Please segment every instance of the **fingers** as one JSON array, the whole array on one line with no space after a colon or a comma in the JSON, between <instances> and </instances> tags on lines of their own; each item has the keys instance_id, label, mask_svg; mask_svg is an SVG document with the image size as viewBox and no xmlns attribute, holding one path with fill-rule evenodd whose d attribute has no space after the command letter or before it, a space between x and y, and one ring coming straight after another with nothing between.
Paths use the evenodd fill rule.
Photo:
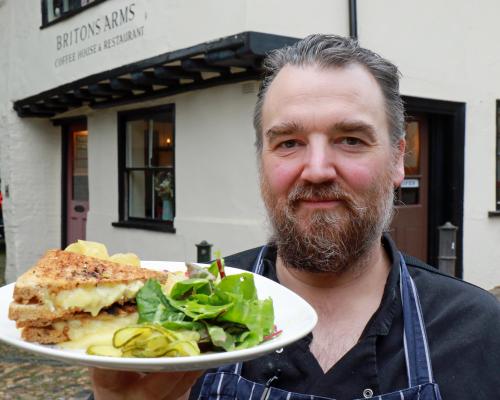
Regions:
<instances>
[{"instance_id":1,"label":"fingers","mask_svg":"<svg viewBox=\"0 0 500 400\"><path fill-rule=\"evenodd\" d=\"M96 400L104 399L108 400L121 399L147 400L151 399L160 400L177 400L191 388L198 378L202 375L203 371L175 372L164 372L144 374L132 372L107 370L91 368L90 373Z\"/></svg>"},{"instance_id":2,"label":"fingers","mask_svg":"<svg viewBox=\"0 0 500 400\"><path fill-rule=\"evenodd\" d=\"M111 370L96 368L89 368L90 375L94 388L110 390L112 391L121 389L131 384L140 379L142 375L136 372Z\"/></svg>"},{"instance_id":3,"label":"fingers","mask_svg":"<svg viewBox=\"0 0 500 400\"><path fill-rule=\"evenodd\" d=\"M139 380L134 382L130 387L131 398L171 400L176 400L184 394L191 388L198 378L202 375L203 371L191 371L189 372L176 372L154 373L147 374Z\"/></svg>"}]
</instances>

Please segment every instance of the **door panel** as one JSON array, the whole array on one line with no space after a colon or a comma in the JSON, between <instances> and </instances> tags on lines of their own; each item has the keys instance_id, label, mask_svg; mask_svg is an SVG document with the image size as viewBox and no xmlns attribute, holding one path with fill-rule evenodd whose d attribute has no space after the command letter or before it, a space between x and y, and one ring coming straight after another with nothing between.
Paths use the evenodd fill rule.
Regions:
<instances>
[{"instance_id":1,"label":"door panel","mask_svg":"<svg viewBox=\"0 0 500 400\"><path fill-rule=\"evenodd\" d=\"M67 238L67 243L72 243L80 239L85 240L86 236L86 226L87 214L89 206L88 181L88 166L87 145L88 133L85 124L74 124L69 126L68 132L69 136L67 151L68 151L67 176L67 218L66 226Z\"/></svg>"},{"instance_id":2,"label":"door panel","mask_svg":"<svg viewBox=\"0 0 500 400\"><path fill-rule=\"evenodd\" d=\"M408 118L407 129L405 159L405 178L400 188L396 189L395 213L390 232L400 250L426 261L428 257L428 197L429 173L428 124L427 117L423 114L416 114Z\"/></svg>"}]
</instances>

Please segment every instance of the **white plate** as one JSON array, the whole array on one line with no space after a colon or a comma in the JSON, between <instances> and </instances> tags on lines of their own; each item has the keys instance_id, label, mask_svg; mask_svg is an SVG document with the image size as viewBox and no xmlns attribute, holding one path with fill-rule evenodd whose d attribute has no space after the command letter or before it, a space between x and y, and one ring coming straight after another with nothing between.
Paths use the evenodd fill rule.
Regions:
<instances>
[{"instance_id":1,"label":"white plate","mask_svg":"<svg viewBox=\"0 0 500 400\"><path fill-rule=\"evenodd\" d=\"M14 283L0 287L0 340L24 350L55 359L77 365L97 367L111 369L146 372L200 370L252 359L279 349L303 337L312 331L317 322L317 316L313 308L303 299L291 291L271 280L255 274L255 282L260 300L271 296L273 300L275 315L275 323L278 329L282 331L281 335L252 348L227 352L205 354L197 356L172 358L119 358L87 355L84 350L74 350L60 349L55 346L43 345L27 342L21 339L20 332L16 329L14 321L8 320L8 308L12 298ZM172 271L185 269L184 263L174 262L145 261L141 264L147 268L158 270L168 270ZM226 267L226 274L233 274L243 272L237 268Z\"/></svg>"}]
</instances>

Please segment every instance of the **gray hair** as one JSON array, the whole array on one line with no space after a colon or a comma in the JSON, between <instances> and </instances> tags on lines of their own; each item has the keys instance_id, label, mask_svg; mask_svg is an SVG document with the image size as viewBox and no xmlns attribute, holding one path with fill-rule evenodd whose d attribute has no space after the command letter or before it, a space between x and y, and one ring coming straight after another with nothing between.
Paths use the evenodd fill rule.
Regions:
<instances>
[{"instance_id":1,"label":"gray hair","mask_svg":"<svg viewBox=\"0 0 500 400\"><path fill-rule=\"evenodd\" d=\"M357 63L367 68L379 84L385 99L386 113L389 125L391 144L396 147L401 138L405 137L404 124L404 106L399 91L399 80L400 74L398 68L393 64L379 55L367 49L360 47L356 39L332 35L315 34L307 37L290 46L275 50L269 53L263 62L264 76L259 92L254 114L254 126L256 134L256 146L258 153L261 153L263 144L262 131L262 108L268 88L282 68L287 65L298 66L318 66L322 68L339 67Z\"/></svg>"}]
</instances>

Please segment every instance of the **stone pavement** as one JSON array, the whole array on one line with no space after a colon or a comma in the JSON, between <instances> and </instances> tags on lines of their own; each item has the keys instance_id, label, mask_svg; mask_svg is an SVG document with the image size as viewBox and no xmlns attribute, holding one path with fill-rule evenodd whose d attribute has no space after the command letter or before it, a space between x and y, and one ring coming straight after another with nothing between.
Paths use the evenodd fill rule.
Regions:
<instances>
[{"instance_id":1,"label":"stone pavement","mask_svg":"<svg viewBox=\"0 0 500 400\"><path fill-rule=\"evenodd\" d=\"M68 365L60 362L33 355L4 344L0 342L0 399L7 400L33 400L40 399L55 400L72 399L77 400L86 399L90 393L90 382L86 368Z\"/></svg>"}]
</instances>

